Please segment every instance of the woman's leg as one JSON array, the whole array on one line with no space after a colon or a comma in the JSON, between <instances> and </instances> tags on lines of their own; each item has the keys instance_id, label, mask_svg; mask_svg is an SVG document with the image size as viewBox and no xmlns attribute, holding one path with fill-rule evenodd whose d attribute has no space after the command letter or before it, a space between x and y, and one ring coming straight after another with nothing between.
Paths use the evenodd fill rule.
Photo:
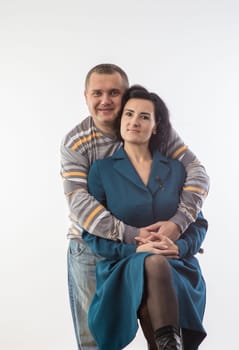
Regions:
<instances>
[{"instance_id":1,"label":"woman's leg","mask_svg":"<svg viewBox=\"0 0 239 350\"><path fill-rule=\"evenodd\" d=\"M144 335L147 341L148 346L148 350L157 350L156 343L155 344L154 330L153 330L150 318L145 300L142 303L138 312L138 315L141 327Z\"/></svg>"},{"instance_id":2,"label":"woman's leg","mask_svg":"<svg viewBox=\"0 0 239 350\"><path fill-rule=\"evenodd\" d=\"M154 333L157 346L158 349L169 349L167 350L176 349L182 349L178 325L178 304L173 285L170 266L167 259L164 257L156 254L148 256L145 260L145 290L146 304Z\"/></svg>"},{"instance_id":3,"label":"woman's leg","mask_svg":"<svg viewBox=\"0 0 239 350\"><path fill-rule=\"evenodd\" d=\"M160 255L153 254L145 258L145 276L146 300L148 311L150 315L152 326L154 330L164 326L170 325L178 327L178 305L173 285L171 273L170 266L166 258Z\"/></svg>"}]
</instances>

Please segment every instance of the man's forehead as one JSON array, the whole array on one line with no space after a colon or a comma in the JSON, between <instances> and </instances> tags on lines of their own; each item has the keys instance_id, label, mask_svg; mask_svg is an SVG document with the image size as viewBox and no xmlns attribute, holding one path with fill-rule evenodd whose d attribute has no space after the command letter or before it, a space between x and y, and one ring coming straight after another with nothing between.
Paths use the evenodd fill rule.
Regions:
<instances>
[{"instance_id":1,"label":"man's forehead","mask_svg":"<svg viewBox=\"0 0 239 350\"><path fill-rule=\"evenodd\" d=\"M105 90L120 89L124 86L122 78L118 72L116 72L112 74L105 74L93 73L90 77L88 85L88 89L93 90Z\"/></svg>"}]
</instances>

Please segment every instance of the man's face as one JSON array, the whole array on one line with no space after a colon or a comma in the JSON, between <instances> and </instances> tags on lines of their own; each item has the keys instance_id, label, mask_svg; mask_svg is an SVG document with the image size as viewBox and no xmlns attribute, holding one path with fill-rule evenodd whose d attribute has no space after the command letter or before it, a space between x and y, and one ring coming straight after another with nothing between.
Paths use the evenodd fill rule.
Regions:
<instances>
[{"instance_id":1,"label":"man's face","mask_svg":"<svg viewBox=\"0 0 239 350\"><path fill-rule=\"evenodd\" d=\"M96 126L103 131L110 132L112 133L114 129L114 123L121 106L121 102L122 96L125 90L125 85L119 73L117 72L111 74L104 74L92 73L89 80L85 93L86 102L90 113L94 120Z\"/></svg>"}]
</instances>

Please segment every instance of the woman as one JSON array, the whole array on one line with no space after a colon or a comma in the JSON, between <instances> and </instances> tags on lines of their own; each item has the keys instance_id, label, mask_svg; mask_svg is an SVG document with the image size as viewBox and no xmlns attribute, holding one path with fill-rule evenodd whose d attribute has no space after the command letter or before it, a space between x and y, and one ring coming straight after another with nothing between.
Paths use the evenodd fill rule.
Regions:
<instances>
[{"instance_id":1,"label":"woman","mask_svg":"<svg viewBox=\"0 0 239 350\"><path fill-rule=\"evenodd\" d=\"M103 239L84 232L83 238L93 251L104 257L97 265L97 281L96 292L89 310L89 326L100 350L120 350L134 338L138 328L137 317L143 314L143 321L147 316L150 322L142 322L150 349L183 349L180 333L181 328L185 350L196 350L206 334L202 322L205 305L205 285L198 261L194 256L199 250L207 229L207 223L200 213L196 222L190 225L177 242L172 242L169 238L161 236L158 240L137 238L138 246ZM186 172L180 162L165 158L162 153L171 127L167 108L162 100L156 95L139 86L134 86L125 92L122 102L122 108L119 114L120 132L124 146L112 156L106 159L96 161L91 168L88 179L89 192L117 217L131 226L144 227L160 220L168 220L176 211ZM154 336L150 336L151 328Z\"/></svg>"}]
</instances>

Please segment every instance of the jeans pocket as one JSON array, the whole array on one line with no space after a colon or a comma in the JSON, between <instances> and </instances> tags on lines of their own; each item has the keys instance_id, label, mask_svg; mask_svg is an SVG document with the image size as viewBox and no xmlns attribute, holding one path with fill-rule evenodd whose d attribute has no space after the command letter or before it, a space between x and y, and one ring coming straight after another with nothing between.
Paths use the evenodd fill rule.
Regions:
<instances>
[{"instance_id":1,"label":"jeans pocket","mask_svg":"<svg viewBox=\"0 0 239 350\"><path fill-rule=\"evenodd\" d=\"M71 239L69 245L69 252L73 257L77 257L81 255L86 249L87 248L86 244L82 243L79 239Z\"/></svg>"}]
</instances>

